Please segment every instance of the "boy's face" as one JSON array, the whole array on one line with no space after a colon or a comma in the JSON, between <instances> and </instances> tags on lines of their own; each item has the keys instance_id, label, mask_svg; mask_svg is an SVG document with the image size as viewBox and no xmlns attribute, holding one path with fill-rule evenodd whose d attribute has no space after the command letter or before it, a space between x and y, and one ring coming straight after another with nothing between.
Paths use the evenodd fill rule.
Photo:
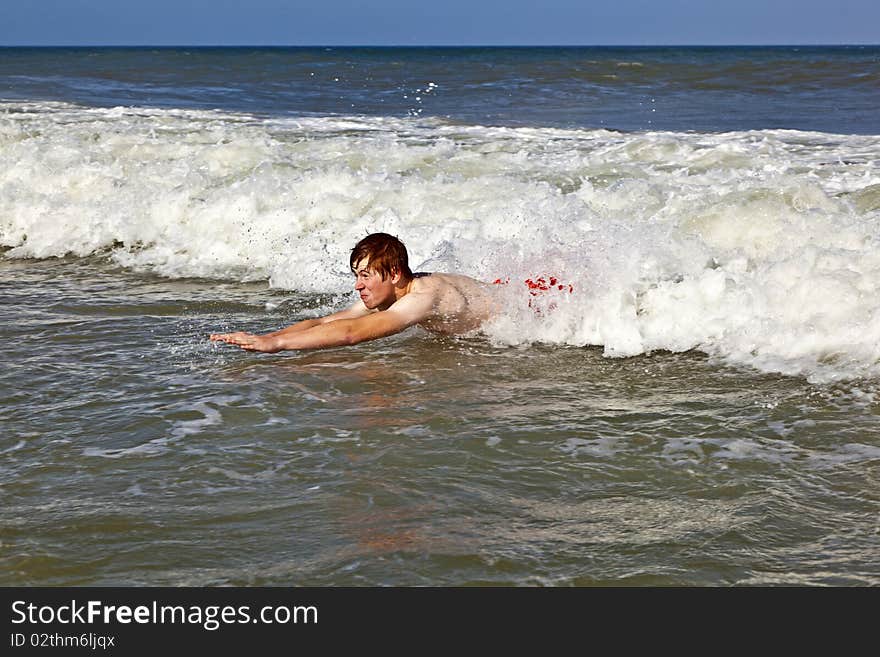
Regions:
<instances>
[{"instance_id":1,"label":"boy's face","mask_svg":"<svg viewBox=\"0 0 880 657\"><path fill-rule=\"evenodd\" d=\"M384 279L378 272L370 268L368 259L364 258L355 265L354 272L356 277L354 286L365 306L371 310L377 308L384 310L395 301L394 291L395 283L399 277L397 273Z\"/></svg>"}]
</instances>

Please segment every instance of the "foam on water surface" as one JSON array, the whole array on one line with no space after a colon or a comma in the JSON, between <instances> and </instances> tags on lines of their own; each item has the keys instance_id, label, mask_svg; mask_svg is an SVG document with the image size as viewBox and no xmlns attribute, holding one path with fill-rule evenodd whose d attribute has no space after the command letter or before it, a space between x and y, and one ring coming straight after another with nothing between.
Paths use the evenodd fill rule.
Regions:
<instances>
[{"instance_id":1,"label":"foam on water surface","mask_svg":"<svg viewBox=\"0 0 880 657\"><path fill-rule=\"evenodd\" d=\"M384 231L399 235L410 248L411 262L424 270L459 271L488 281L509 276L508 311L485 327L490 339L501 344L601 345L608 356L633 356L657 350L700 350L725 362L824 381L880 375L880 256L877 227L880 216L880 137L776 130L722 133L619 132L463 125L435 119L340 116L283 119L222 112L125 108L89 109L58 103L3 103L0 107L0 242L10 259L105 253L120 265L172 277L205 277L237 281L268 280L274 287L349 298L348 250L366 232ZM572 293L549 295L537 314L522 280L552 274L572 287Z\"/></svg>"}]
</instances>

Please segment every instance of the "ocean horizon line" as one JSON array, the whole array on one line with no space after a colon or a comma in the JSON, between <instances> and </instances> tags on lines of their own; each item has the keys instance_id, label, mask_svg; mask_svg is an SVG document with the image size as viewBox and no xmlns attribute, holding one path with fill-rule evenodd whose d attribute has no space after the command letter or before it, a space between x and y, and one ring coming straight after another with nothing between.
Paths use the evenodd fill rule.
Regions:
<instances>
[{"instance_id":1,"label":"ocean horizon line","mask_svg":"<svg viewBox=\"0 0 880 657\"><path fill-rule=\"evenodd\" d=\"M697 43L613 44L499 44L492 43L480 44L324 44L100 44L0 44L0 50L7 49L179 49L183 48L200 49L309 49L332 48L365 49L465 49L469 48L526 49L583 48L617 49L621 48L642 49L667 48L693 48L697 49L710 48L734 49L743 48L871 48L880 47L879 43L729 43L719 44Z\"/></svg>"}]
</instances>

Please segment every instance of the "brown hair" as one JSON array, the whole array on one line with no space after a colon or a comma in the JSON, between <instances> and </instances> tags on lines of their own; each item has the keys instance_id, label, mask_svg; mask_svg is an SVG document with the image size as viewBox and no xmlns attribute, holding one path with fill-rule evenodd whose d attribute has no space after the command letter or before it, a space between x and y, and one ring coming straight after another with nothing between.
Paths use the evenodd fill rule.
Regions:
<instances>
[{"instance_id":1,"label":"brown hair","mask_svg":"<svg viewBox=\"0 0 880 657\"><path fill-rule=\"evenodd\" d=\"M359 241L352 250L350 258L350 266L353 273L357 263L367 257L370 269L378 272L383 280L397 271L406 278L414 277L408 265L408 254L405 246L397 237L384 233L373 233Z\"/></svg>"}]
</instances>

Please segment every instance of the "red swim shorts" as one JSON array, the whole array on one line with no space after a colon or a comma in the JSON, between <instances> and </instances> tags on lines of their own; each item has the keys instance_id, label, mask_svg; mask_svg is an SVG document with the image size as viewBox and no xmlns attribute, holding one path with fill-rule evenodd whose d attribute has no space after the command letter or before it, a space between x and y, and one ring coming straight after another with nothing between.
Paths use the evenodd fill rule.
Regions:
<instances>
[{"instance_id":1,"label":"red swim shorts","mask_svg":"<svg viewBox=\"0 0 880 657\"><path fill-rule=\"evenodd\" d=\"M573 285L562 283L557 277L548 275L543 275L535 279L529 278L524 281L531 296L536 297L550 291L566 291L573 293ZM500 284L505 285L510 282L510 277L503 279L499 278L494 280L492 284ZM551 310L556 306L551 303L548 309ZM531 298L529 301L529 307L533 307Z\"/></svg>"},{"instance_id":2,"label":"red swim shorts","mask_svg":"<svg viewBox=\"0 0 880 657\"><path fill-rule=\"evenodd\" d=\"M561 283L555 276L541 276L536 279L526 278L524 282L532 296L536 296L544 291L548 291L554 288L561 291L567 288L569 293L573 293L573 285ZM494 280L492 284L508 284L510 281L510 277L503 279L499 278Z\"/></svg>"}]
</instances>

